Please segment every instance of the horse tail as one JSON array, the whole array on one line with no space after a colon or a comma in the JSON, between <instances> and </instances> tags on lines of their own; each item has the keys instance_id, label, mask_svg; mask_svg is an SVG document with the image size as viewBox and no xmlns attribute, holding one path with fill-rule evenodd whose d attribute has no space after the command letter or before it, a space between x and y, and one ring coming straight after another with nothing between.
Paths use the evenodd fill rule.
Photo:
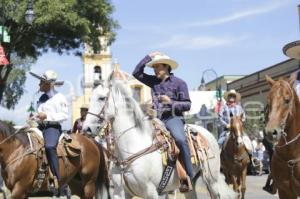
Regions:
<instances>
[{"instance_id":1,"label":"horse tail","mask_svg":"<svg viewBox=\"0 0 300 199\"><path fill-rule=\"evenodd\" d=\"M212 188L214 193L218 193L219 198L222 199L235 199L237 196L237 194L229 187L225 181L225 178L223 174L221 173L219 173L218 178L216 182L212 184L211 188Z\"/></svg>"},{"instance_id":2,"label":"horse tail","mask_svg":"<svg viewBox=\"0 0 300 199\"><path fill-rule=\"evenodd\" d=\"M108 171L109 167L107 163L107 155L103 146L98 143L95 141L96 145L97 144L100 154L100 161L98 175L96 185L96 199L111 199L109 188L110 188L110 184Z\"/></svg>"}]
</instances>

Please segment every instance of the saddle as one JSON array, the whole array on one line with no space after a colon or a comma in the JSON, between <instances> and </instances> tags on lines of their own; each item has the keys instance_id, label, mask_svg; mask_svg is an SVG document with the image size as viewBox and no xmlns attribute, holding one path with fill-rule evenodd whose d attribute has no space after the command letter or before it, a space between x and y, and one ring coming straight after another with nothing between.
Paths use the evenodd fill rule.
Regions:
<instances>
[{"instance_id":1,"label":"saddle","mask_svg":"<svg viewBox=\"0 0 300 199\"><path fill-rule=\"evenodd\" d=\"M26 131L29 140L31 151L35 151L38 167L38 171L33 184L34 189L33 193L38 192L41 188L45 186L49 188L49 181L53 181L56 189L59 189L58 184L55 180L48 163L44 146L44 141L42 132L36 128L28 128ZM59 139L59 143L57 147L57 154L58 158L62 158L65 163L68 157L72 157L75 158L80 156L81 152L81 148L79 142L71 138L72 137L63 133L62 134Z\"/></svg>"},{"instance_id":2,"label":"saddle","mask_svg":"<svg viewBox=\"0 0 300 199\"><path fill-rule=\"evenodd\" d=\"M170 160L176 160L176 170L178 175L181 182L189 181L189 178L184 167L181 155L180 156L180 151L169 131L165 127L165 126L161 121L157 119L153 119L152 122L155 130L154 135L157 141L163 146L160 150L162 155L163 163L165 168ZM209 144L206 138L199 132L191 127L187 126L185 130L185 134L186 134L189 147L191 155L191 160L192 164L196 166L200 166L200 168L204 168L204 163L209 159L215 157L210 155ZM180 191L185 192L184 189Z\"/></svg>"}]
</instances>

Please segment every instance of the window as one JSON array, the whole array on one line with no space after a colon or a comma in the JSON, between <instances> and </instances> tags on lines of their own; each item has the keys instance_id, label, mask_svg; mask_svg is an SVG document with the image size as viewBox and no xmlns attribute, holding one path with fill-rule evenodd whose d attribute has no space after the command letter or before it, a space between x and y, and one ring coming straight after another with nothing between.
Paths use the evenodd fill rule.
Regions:
<instances>
[{"instance_id":1,"label":"window","mask_svg":"<svg viewBox=\"0 0 300 199\"><path fill-rule=\"evenodd\" d=\"M94 74L93 78L94 82L94 86L95 86L99 85L102 79L102 71L100 66L95 66L94 69Z\"/></svg>"},{"instance_id":2,"label":"window","mask_svg":"<svg viewBox=\"0 0 300 199\"><path fill-rule=\"evenodd\" d=\"M143 89L139 86L134 86L133 88L132 86L133 97L137 102L141 103L141 89Z\"/></svg>"}]
</instances>

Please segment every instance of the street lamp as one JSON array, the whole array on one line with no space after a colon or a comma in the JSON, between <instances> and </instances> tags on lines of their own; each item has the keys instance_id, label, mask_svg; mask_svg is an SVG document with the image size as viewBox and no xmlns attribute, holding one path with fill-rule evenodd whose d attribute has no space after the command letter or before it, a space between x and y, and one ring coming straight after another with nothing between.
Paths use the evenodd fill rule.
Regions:
<instances>
[{"instance_id":1,"label":"street lamp","mask_svg":"<svg viewBox=\"0 0 300 199\"><path fill-rule=\"evenodd\" d=\"M27 9L25 13L25 19L28 24L32 24L33 21L35 16L33 8L33 1L31 0L28 1Z\"/></svg>"},{"instance_id":2,"label":"street lamp","mask_svg":"<svg viewBox=\"0 0 300 199\"><path fill-rule=\"evenodd\" d=\"M203 86L204 86L205 89L203 90L206 90L205 85L205 81L204 76L205 74L210 72L214 74L215 75L216 83L216 89L217 91L219 87L218 82L218 75L217 73L214 69L210 68L212 69L207 69L202 72L202 75L200 89L202 85Z\"/></svg>"}]
</instances>

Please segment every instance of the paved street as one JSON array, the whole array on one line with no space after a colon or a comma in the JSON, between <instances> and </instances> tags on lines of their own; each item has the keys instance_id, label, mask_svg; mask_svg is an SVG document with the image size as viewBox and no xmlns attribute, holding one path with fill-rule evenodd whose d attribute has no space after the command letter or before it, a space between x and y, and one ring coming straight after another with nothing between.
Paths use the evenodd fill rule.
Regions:
<instances>
[{"instance_id":1,"label":"paved street","mask_svg":"<svg viewBox=\"0 0 300 199\"><path fill-rule=\"evenodd\" d=\"M266 180L267 175L262 175L264 176L247 176L247 184L246 199L274 199L278 198L277 196L273 196L262 190L262 186L263 186ZM197 186L198 198L205 199L209 199L209 197L205 189L204 190L201 186ZM180 199L184 198L182 194L178 193L176 198L179 199ZM72 197L72 199L76 199L79 197ZM43 199L41 198L32 198L35 199ZM47 199L47 197L42 198L45 199ZM3 198L2 195L1 198ZM137 199L139 198L134 198Z\"/></svg>"}]
</instances>

